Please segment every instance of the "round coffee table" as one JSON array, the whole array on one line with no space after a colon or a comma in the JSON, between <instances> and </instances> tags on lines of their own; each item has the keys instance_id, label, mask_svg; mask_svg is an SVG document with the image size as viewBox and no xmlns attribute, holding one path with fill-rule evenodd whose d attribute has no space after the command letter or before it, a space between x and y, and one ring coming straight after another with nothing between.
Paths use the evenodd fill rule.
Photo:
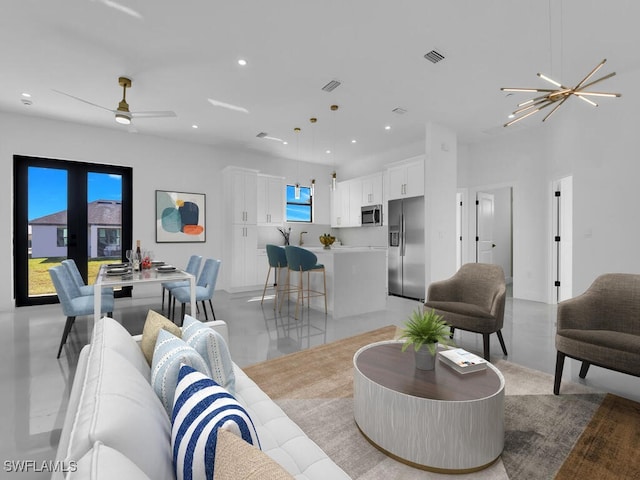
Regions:
<instances>
[{"instance_id":1,"label":"round coffee table","mask_svg":"<svg viewBox=\"0 0 640 480\"><path fill-rule=\"evenodd\" d=\"M501 455L504 443L504 376L488 362L486 369L461 375L438 360L433 371L416 370L411 347L405 352L401 352L402 342L386 341L364 346L354 356L354 416L359 429L372 444L391 457L415 467L437 472L466 473L480 470L489 466Z\"/></svg>"}]
</instances>

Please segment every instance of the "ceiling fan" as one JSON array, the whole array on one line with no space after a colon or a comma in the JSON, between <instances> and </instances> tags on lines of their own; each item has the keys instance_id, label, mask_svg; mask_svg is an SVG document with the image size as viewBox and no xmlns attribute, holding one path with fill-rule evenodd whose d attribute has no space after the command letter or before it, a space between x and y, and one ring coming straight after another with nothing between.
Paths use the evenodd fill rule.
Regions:
<instances>
[{"instance_id":1,"label":"ceiling fan","mask_svg":"<svg viewBox=\"0 0 640 480\"><path fill-rule=\"evenodd\" d=\"M129 125L134 118L150 118L173 117L177 116L175 112L171 111L147 111L131 112L129 109L129 105L126 100L126 90L131 87L131 79L124 77L119 77L118 81L119 85L123 87L123 95L122 99L119 103L117 109L111 109L94 103L64 92L54 89L55 92L69 97L90 105L106 110L115 114L115 121L121 124Z\"/></svg>"}]
</instances>

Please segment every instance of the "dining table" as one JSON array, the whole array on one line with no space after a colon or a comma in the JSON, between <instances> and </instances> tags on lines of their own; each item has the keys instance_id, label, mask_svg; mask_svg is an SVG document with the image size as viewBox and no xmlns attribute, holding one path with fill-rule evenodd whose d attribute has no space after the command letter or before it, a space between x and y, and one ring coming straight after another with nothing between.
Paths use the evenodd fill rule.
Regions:
<instances>
[{"instance_id":1,"label":"dining table","mask_svg":"<svg viewBox=\"0 0 640 480\"><path fill-rule=\"evenodd\" d=\"M138 284L171 282L180 281L188 281L190 288L190 300L191 316L196 317L196 279L194 275L188 273L183 270L164 264L154 265L150 268L146 268L139 270L134 270L126 263L120 264L103 264L100 268L94 286L94 319L99 321L101 313L102 289L107 288L117 288L127 286L134 286Z\"/></svg>"}]
</instances>

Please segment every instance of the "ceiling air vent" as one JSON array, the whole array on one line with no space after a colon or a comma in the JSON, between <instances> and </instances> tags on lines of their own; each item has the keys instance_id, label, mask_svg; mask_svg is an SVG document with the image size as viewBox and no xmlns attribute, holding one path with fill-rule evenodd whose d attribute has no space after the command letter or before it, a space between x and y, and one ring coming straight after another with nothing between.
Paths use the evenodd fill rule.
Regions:
<instances>
[{"instance_id":1,"label":"ceiling air vent","mask_svg":"<svg viewBox=\"0 0 640 480\"><path fill-rule=\"evenodd\" d=\"M444 55L435 50L433 50L424 55L425 58L434 64L439 62L445 58Z\"/></svg>"},{"instance_id":2,"label":"ceiling air vent","mask_svg":"<svg viewBox=\"0 0 640 480\"><path fill-rule=\"evenodd\" d=\"M407 110L403 108L399 107L397 107L393 109L392 112L397 114L402 115L408 112L407 111Z\"/></svg>"},{"instance_id":3,"label":"ceiling air vent","mask_svg":"<svg viewBox=\"0 0 640 480\"><path fill-rule=\"evenodd\" d=\"M269 134L265 132L261 132L257 134L256 137L261 138L263 138L267 136Z\"/></svg>"},{"instance_id":4,"label":"ceiling air vent","mask_svg":"<svg viewBox=\"0 0 640 480\"><path fill-rule=\"evenodd\" d=\"M322 90L327 92L331 92L336 88L341 85L341 82L340 82L336 80L332 80L324 86L323 85Z\"/></svg>"}]
</instances>

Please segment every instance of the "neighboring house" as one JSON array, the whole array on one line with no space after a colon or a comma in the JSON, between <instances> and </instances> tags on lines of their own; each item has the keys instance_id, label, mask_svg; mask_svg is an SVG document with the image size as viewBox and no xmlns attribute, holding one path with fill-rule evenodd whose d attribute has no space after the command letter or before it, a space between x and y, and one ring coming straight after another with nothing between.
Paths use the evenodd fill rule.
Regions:
<instances>
[{"instance_id":1,"label":"neighboring house","mask_svg":"<svg viewBox=\"0 0 640 480\"><path fill-rule=\"evenodd\" d=\"M88 249L90 258L101 257L121 257L121 215L122 205L121 201L105 200L98 200L88 203L88 210L89 242ZM67 210L30 220L29 224L31 231L31 258L54 257L67 257Z\"/></svg>"}]
</instances>

